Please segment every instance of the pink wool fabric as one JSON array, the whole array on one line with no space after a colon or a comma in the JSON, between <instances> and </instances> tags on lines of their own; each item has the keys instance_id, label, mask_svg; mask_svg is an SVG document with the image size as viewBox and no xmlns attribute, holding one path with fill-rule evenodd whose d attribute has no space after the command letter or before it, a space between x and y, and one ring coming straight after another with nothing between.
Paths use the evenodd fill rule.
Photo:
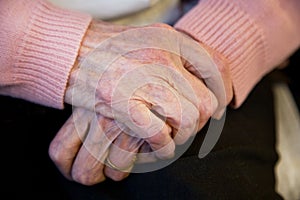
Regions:
<instances>
[{"instance_id":1,"label":"pink wool fabric","mask_svg":"<svg viewBox=\"0 0 300 200\"><path fill-rule=\"evenodd\" d=\"M191 11L176 23L175 28L190 35L203 45L207 47L212 55L218 55L215 62L229 68L233 86L234 96L233 106L238 107L242 104L251 90L260 79L292 54L300 46L300 0L292 0L202 0ZM0 19L1 23L0 36L0 94L7 95L56 108L63 108L63 102L69 74L75 62L84 35L91 21L91 17L87 15L57 8L42 0L1 0L0 5Z\"/></svg>"},{"instance_id":2,"label":"pink wool fabric","mask_svg":"<svg viewBox=\"0 0 300 200\"><path fill-rule=\"evenodd\" d=\"M261 78L290 56L300 45L300 0L201 0L199 4L175 25L176 28L190 35L195 39L209 48L212 54L219 54L222 58L222 65L229 67L233 86L234 96L233 107L239 107L244 101L249 93Z\"/></svg>"},{"instance_id":3,"label":"pink wool fabric","mask_svg":"<svg viewBox=\"0 0 300 200\"><path fill-rule=\"evenodd\" d=\"M42 0L0 0L0 19L1 23L0 34L0 94L16 97L47 106L57 108L63 108L64 102L64 95L70 71L74 64L83 38L88 27L91 21L91 17L84 14L68 11L57 8Z\"/></svg>"}]
</instances>

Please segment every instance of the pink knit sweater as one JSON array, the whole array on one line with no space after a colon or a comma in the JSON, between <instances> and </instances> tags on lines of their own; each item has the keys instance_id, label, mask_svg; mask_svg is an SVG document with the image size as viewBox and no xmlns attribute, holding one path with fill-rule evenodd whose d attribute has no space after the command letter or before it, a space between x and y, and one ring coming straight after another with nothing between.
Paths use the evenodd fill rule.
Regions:
<instances>
[{"instance_id":1,"label":"pink knit sweater","mask_svg":"<svg viewBox=\"0 0 300 200\"><path fill-rule=\"evenodd\" d=\"M201 0L199 4L185 16L175 25L177 29L185 32L207 47L211 53L223 58L219 62L230 69L234 93L234 107L240 106L256 83L264 76L294 52L300 45L300 0ZM64 95L70 71L75 62L81 42L92 18L83 14L57 8L41 0L0 0L0 20L1 24L0 33L0 94L16 97L47 106L58 108L63 108Z\"/></svg>"}]
</instances>

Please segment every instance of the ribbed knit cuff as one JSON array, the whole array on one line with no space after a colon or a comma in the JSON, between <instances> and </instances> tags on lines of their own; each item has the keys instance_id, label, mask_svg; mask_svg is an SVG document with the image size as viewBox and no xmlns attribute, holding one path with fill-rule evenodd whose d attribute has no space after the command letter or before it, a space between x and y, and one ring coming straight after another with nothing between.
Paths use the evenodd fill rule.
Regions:
<instances>
[{"instance_id":1,"label":"ribbed knit cuff","mask_svg":"<svg viewBox=\"0 0 300 200\"><path fill-rule=\"evenodd\" d=\"M80 46L82 40L91 20L90 16L83 14L60 9L44 1L39 1L32 9L32 13L23 37L19 43L16 61L14 68L15 81L22 84L18 90L18 97L47 106L57 108L63 108L64 102L64 95L70 71L75 62Z\"/></svg>"},{"instance_id":2,"label":"ribbed knit cuff","mask_svg":"<svg viewBox=\"0 0 300 200\"><path fill-rule=\"evenodd\" d=\"M253 22L250 16L246 13L237 5L235 1L229 0L201 0L199 4L196 6L180 20L175 24L175 28L188 34L207 47L208 47L224 58L223 65L229 67L231 75L234 94L234 99L233 106L236 107L240 106L256 83L260 80L264 72L259 67L265 65L266 60L265 56L266 52L262 31Z\"/></svg>"}]
</instances>

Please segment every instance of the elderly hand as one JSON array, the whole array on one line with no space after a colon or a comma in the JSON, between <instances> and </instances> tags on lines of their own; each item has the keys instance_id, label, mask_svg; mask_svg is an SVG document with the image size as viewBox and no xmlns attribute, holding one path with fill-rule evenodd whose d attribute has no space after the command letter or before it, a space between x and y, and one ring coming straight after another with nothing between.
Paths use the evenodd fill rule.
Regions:
<instances>
[{"instance_id":1,"label":"elderly hand","mask_svg":"<svg viewBox=\"0 0 300 200\"><path fill-rule=\"evenodd\" d=\"M142 139L136 138L125 134L119 126L112 120L85 109L75 108L71 116L59 131L51 143L49 149L49 155L60 171L67 179L72 180L85 185L92 185L103 181L107 177L108 177L114 180L121 180L128 176L133 164L137 152L144 142ZM112 166L107 164L107 157L109 161L123 170L117 170Z\"/></svg>"},{"instance_id":2,"label":"elderly hand","mask_svg":"<svg viewBox=\"0 0 300 200\"><path fill-rule=\"evenodd\" d=\"M75 106L92 110L125 125L133 136L143 138L150 145L153 150L159 150L156 155L161 158L172 157L175 146L172 137L177 144L182 144L206 123L208 119L216 110L218 103L214 93L220 99L222 94L217 91L223 83L216 68L206 53L198 44L194 44L187 38L165 25L156 26L140 27L127 30L116 36L104 41L93 51L82 61L79 68L75 69L72 73L66 93L65 101ZM199 68L202 78L208 86L185 69L195 65ZM213 94L208 88L212 88Z\"/></svg>"},{"instance_id":3,"label":"elderly hand","mask_svg":"<svg viewBox=\"0 0 300 200\"><path fill-rule=\"evenodd\" d=\"M79 58L82 62L79 68L72 73L68 90L66 94L66 102L92 110L96 109L98 118L95 114L83 109L76 109L72 116L59 132L53 141L49 149L51 157L62 173L68 178L87 185L94 184L105 179L103 174L115 180L120 180L126 177L130 171L133 158L138 150L147 151L156 151L156 155L161 158L166 158L172 156L174 152L174 144L172 139L176 136L174 141L178 144L182 144L202 127L217 108L217 103L215 97L205 85L185 70L185 68L192 72L200 78L212 89L218 98L220 106L224 98L223 89L220 85L219 78L206 54L201 48L193 51L193 46L183 38L171 32L171 37L165 42L156 39L164 33L174 30L167 26L158 24L151 26L160 29L117 26L105 23L93 22L81 49ZM107 52L103 58L103 49L97 48L97 44L104 41ZM103 165L107 157L117 168L126 170L117 170L113 167ZM111 59L114 59L108 67L100 64ZM138 36L139 40L135 42L125 38ZM102 52L97 55L88 55L92 50ZM108 42L104 40L113 36L118 37ZM136 45L136 42L147 41L142 45ZM119 84L115 84L113 80L121 80ZM119 32L125 32L120 39ZM95 89L95 97L90 91ZM193 54L199 56L193 60ZM103 114L111 119L102 116L98 113ZM126 32L134 29L139 31ZM129 94L122 94L125 90ZM76 130L76 123L80 128ZM121 79L125 77L125 83ZM213 86L212 80L216 80ZM80 81L76 80L78 75ZM155 29L156 34L152 35ZM114 118L120 121L113 121ZM149 36L144 38L144 34Z\"/></svg>"}]
</instances>

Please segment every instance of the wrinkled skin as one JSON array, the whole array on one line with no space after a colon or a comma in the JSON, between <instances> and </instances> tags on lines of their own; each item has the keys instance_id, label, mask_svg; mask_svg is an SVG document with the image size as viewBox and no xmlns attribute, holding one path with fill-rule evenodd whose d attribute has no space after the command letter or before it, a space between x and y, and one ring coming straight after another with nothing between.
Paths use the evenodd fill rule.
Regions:
<instances>
[{"instance_id":1,"label":"wrinkled skin","mask_svg":"<svg viewBox=\"0 0 300 200\"><path fill-rule=\"evenodd\" d=\"M49 152L51 158L65 177L86 185L96 184L108 177L114 180L121 180L128 176L136 153L143 151L154 151L153 157L137 161L142 162L154 161L158 158L162 159L169 158L174 155L175 144L182 144L204 126L207 121L216 111L220 102L218 95L212 92L202 80L208 75L201 73L201 79L194 77L187 69L195 70L192 65L180 56L180 46L171 53L163 49L143 48L128 52L118 57L105 69L93 64L98 63L104 58L92 55L92 67L86 67L84 61L91 51L102 41L124 31L138 28L113 25L101 22L93 22L87 34L80 51L79 59L82 63L72 71L66 94L65 101L76 107L72 115L58 133L50 145ZM135 45L130 42L118 43L110 43L111 53L114 58L114 50L126 46ZM121 169L129 168L119 171L104 163L107 157L116 166ZM157 24L150 27L160 27L173 30L166 25Z\"/></svg>"},{"instance_id":2,"label":"wrinkled skin","mask_svg":"<svg viewBox=\"0 0 300 200\"><path fill-rule=\"evenodd\" d=\"M121 180L129 175L129 171L118 171L108 167L104 164L107 156L109 156L111 161L119 166L124 168L131 165L131 161L141 145L143 141L140 139L129 136L120 129L113 120L103 117L87 110L78 108L74 110L73 114L67 121L57 134L51 143L49 150L50 157L64 176L69 179L86 185L90 185L101 182L106 179L105 178L104 174L114 180ZM98 128L100 124L102 128ZM131 154L127 152L134 152ZM116 145L111 145L112 143Z\"/></svg>"}]
</instances>

